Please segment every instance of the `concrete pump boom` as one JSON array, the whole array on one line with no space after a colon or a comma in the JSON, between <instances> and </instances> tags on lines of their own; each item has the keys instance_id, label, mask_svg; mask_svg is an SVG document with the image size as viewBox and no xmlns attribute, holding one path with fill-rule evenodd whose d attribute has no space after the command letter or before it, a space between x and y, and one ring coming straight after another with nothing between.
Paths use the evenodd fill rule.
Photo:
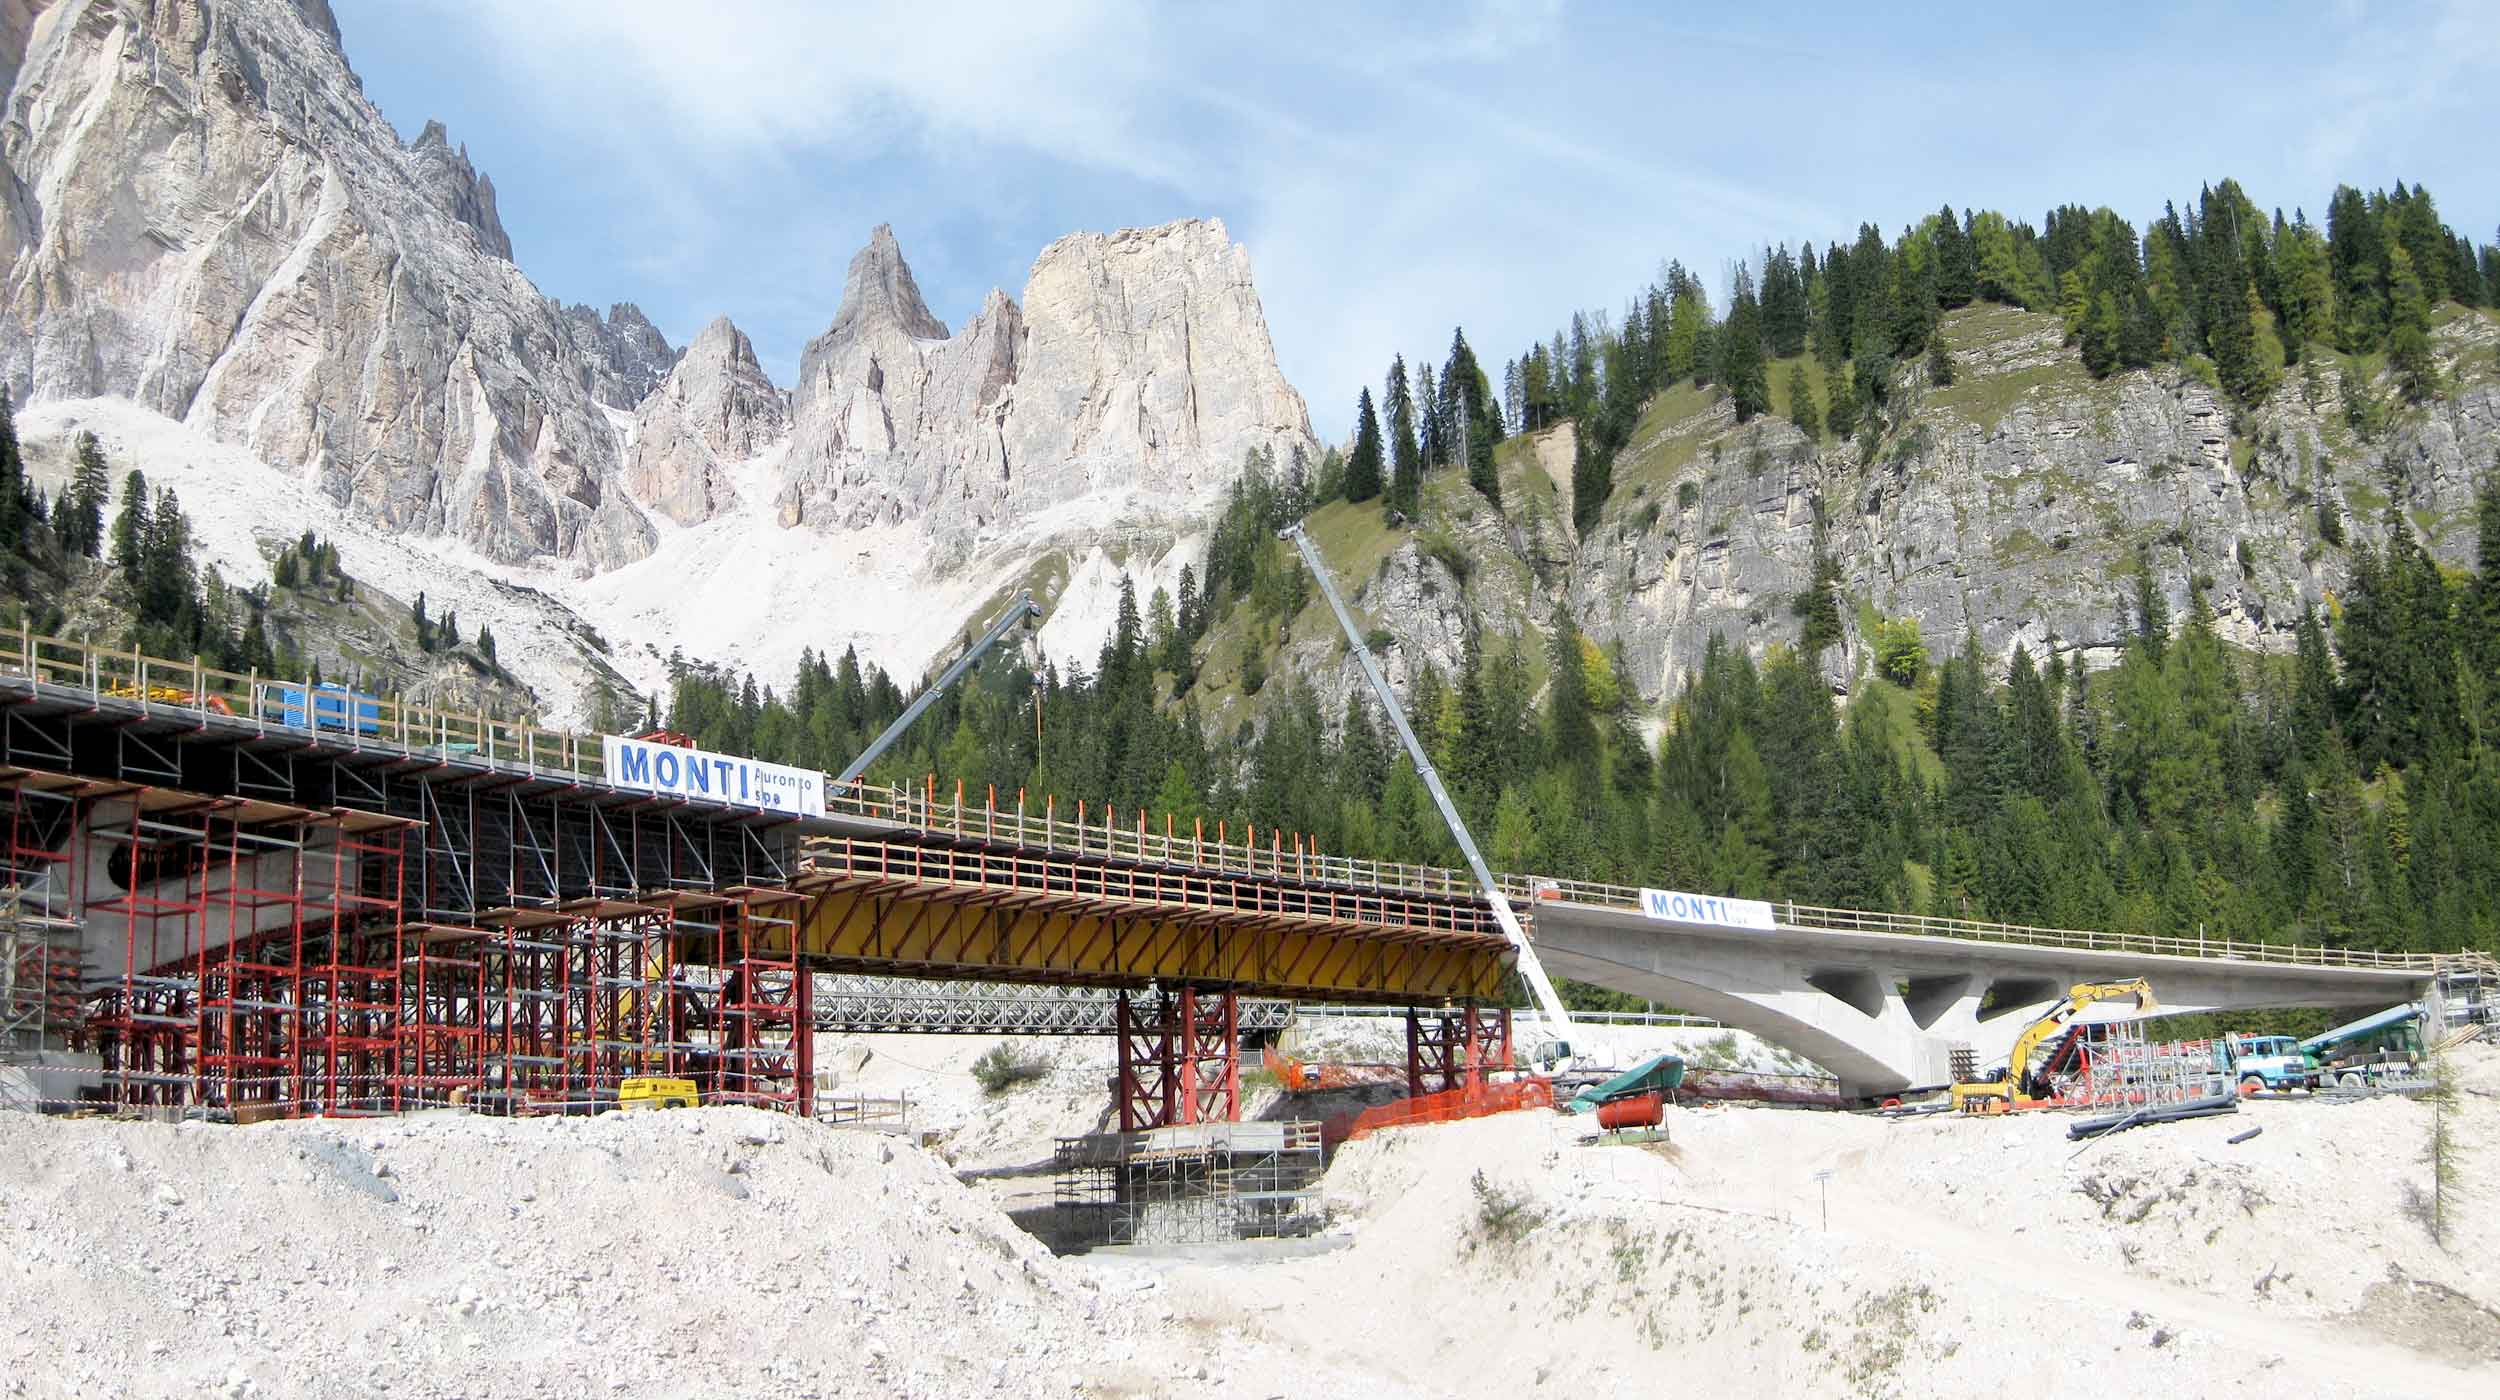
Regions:
<instances>
[{"instance_id":1,"label":"concrete pump boom","mask_svg":"<svg viewBox=\"0 0 2500 1400\"><path fill-rule=\"evenodd\" d=\"M1011 605L989 627L985 634L930 685L856 758L843 769L833 782L837 791L855 782L919 717L999 641L1018 625L1039 617L1041 610L1029 591L1020 593Z\"/></svg>"},{"instance_id":2,"label":"concrete pump boom","mask_svg":"<svg viewBox=\"0 0 2500 1400\"><path fill-rule=\"evenodd\" d=\"M1517 953L1517 965L1560 1044L1555 1053L1567 1059L1574 1025L1504 894L1500 891L1468 830L1365 643L1361 633L1335 587L1325 562L1298 523L1280 533L1294 544L1333 611L1369 685L1385 709L1401 741L1490 904L1497 922Z\"/></svg>"}]
</instances>

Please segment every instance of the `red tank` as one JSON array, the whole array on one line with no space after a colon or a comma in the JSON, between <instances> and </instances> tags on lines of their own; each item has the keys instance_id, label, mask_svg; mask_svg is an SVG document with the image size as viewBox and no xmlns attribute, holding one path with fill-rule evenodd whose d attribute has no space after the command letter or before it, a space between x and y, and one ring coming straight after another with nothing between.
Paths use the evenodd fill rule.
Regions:
<instances>
[{"instance_id":1,"label":"red tank","mask_svg":"<svg viewBox=\"0 0 2500 1400\"><path fill-rule=\"evenodd\" d=\"M1610 1131L1657 1126L1663 1119L1663 1094L1652 1092L1615 1100L1601 1105L1596 1109L1599 1128Z\"/></svg>"}]
</instances>

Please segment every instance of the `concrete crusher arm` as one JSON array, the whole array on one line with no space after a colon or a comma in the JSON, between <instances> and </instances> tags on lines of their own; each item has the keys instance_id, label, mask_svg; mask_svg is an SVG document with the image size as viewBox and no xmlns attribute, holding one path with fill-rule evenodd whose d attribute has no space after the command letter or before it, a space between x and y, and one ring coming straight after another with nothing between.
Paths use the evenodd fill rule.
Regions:
<instances>
[{"instance_id":1,"label":"concrete crusher arm","mask_svg":"<svg viewBox=\"0 0 2500 1400\"><path fill-rule=\"evenodd\" d=\"M997 643L1017 627L1039 617L1041 609L1029 592L1022 592L990 626L986 633L932 683L857 757L846 766L832 784L837 791L851 785L940 697L944 694Z\"/></svg>"},{"instance_id":2,"label":"concrete crusher arm","mask_svg":"<svg viewBox=\"0 0 2500 1400\"><path fill-rule=\"evenodd\" d=\"M1517 954L1517 965L1560 1045L1558 1055L1567 1058L1574 1024L1548 977L1512 908L1497 885L1470 834L1363 639L1316 547L1298 523L1281 532L1281 537L1293 543L1333 611L1367 681L1387 713L1405 749L1466 860L1504 934Z\"/></svg>"}]
</instances>

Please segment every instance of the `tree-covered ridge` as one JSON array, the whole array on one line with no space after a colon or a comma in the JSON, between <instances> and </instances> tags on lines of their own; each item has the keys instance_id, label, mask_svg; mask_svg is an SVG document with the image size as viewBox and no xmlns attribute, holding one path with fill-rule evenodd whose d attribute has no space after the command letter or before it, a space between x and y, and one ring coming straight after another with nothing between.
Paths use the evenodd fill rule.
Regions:
<instances>
[{"instance_id":1,"label":"tree-covered ridge","mask_svg":"<svg viewBox=\"0 0 2500 1400\"><path fill-rule=\"evenodd\" d=\"M2391 506L2386 549L2362 546L2334 617L2305 617L2296 658L2251 658L2221 642L2199 588L2186 618L2174 619L2145 571L2121 600L2134 624L2118 665L2098 673L2018 648L1998 675L1970 642L1934 665L1913 622L1878 627L1876 675L1840 710L1810 656L1783 646L1758 660L1715 643L1652 745L1609 657L1561 616L1538 657L1471 639L1455 677L1423 667L1405 704L1493 863L1510 870L1780 899L2098 929L2401 949L2500 946L2500 487L2478 493L2480 564L2472 573L2442 571ZM1309 503L1310 491L1253 464L1217 531L1203 592L1189 574L1181 605L1124 591L1118 622L1089 671L997 658L936 706L871 776L987 795L1136 822L1299 832L1334 854L1454 865L1457 855L1422 786L1365 694L1331 715L1307 681L1268 689L1260 723L1211 734L1186 691L1192 644L1215 615L1294 616L1307 586L1272 531ZM847 654L836 667L811 656L789 700L693 666L679 670L668 722L706 745L836 768L904 704L899 690Z\"/></svg>"},{"instance_id":2,"label":"tree-covered ridge","mask_svg":"<svg viewBox=\"0 0 2500 1400\"><path fill-rule=\"evenodd\" d=\"M2313 348L2385 357L2405 401L2424 402L2442 389L2429 335L2437 305L2500 306L2500 244L2478 246L2442 222L2431 194L2420 185L2368 192L2340 186L2329 199L2323 231L2300 210L2261 212L2233 179L2204 188L2184 215L2173 203L2139 229L2106 207L2060 206L2035 225L1998 211L1941 209L1889 239L1870 222L1852 240L1771 248L1734 268L1723 315L1699 278L1675 261L1629 299L1618 320L1587 311L1504 365L1497 398L1459 337L1437 379L1429 365L1391 364L1385 449L1358 403L1357 460L1369 442L1389 455L1388 508L1413 515L1410 478L1455 461L1453 402L1494 411L1481 428L1468 428L1467 464L1483 439L1487 498L1500 503L1489 450L1505 431L1535 431L1569 419L1579 426L1573 475L1575 525L1587 532L1611 495L1613 464L1651 395L1686 382L1725 388L1739 423L1771 409L1768 362L1811 354L1816 374L1794 365L1787 387L1791 413L1808 438L1860 439L1864 457L1915 408L1908 382L1949 385L1957 372L1938 325L1942 314L1980 301L2057 314L2086 369L2095 377L2166 363L2192 364L2245 410L2261 404ZM1347 500L1372 500L1379 480L1359 465L1337 482Z\"/></svg>"},{"instance_id":3,"label":"tree-covered ridge","mask_svg":"<svg viewBox=\"0 0 2500 1400\"><path fill-rule=\"evenodd\" d=\"M190 522L170 487L151 492L143 472L133 468L123 476L119 506L108 527L105 514L114 497L111 466L92 432L79 436L70 477L47 505L25 468L9 396L0 389L0 614L37 633L56 633L63 623L63 602L81 571L109 569L107 585L122 603L129 623L119 635L94 639L166 658L199 657L213 667L275 676L285 672L264 626L266 589L233 590L194 563Z\"/></svg>"}]
</instances>

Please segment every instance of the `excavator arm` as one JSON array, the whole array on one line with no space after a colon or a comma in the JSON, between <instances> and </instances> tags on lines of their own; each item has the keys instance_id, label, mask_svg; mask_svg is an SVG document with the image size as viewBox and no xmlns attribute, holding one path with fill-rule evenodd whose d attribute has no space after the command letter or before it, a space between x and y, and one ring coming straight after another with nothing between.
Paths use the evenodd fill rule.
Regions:
<instances>
[{"instance_id":1,"label":"excavator arm","mask_svg":"<svg viewBox=\"0 0 2500 1400\"><path fill-rule=\"evenodd\" d=\"M1952 1085L1950 1093L1955 1105L1967 1111L2010 1107L2018 1094L2031 1061L2042 1045L2087 1009L2103 1003L2133 1000L2140 1015L2158 1010L2158 1001L2147 979L2139 978L2118 981L2075 984L2049 1011L2024 1029L2015 1041L2003 1069L1994 1076Z\"/></svg>"}]
</instances>

